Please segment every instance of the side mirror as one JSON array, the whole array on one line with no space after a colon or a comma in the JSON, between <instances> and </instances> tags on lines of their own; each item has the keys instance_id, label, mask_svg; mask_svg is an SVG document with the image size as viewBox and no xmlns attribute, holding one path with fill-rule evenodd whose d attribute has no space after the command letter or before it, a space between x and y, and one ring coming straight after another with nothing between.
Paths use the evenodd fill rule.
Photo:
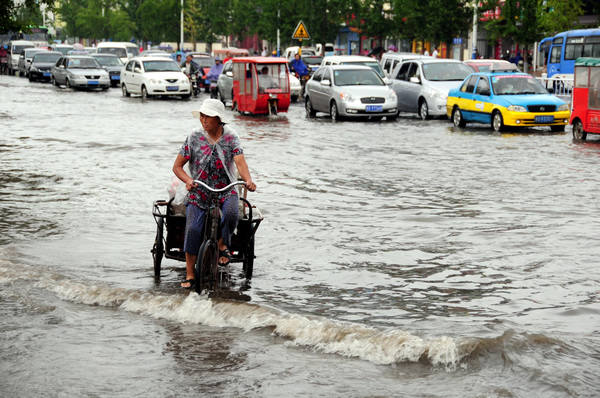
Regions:
<instances>
[{"instance_id":1,"label":"side mirror","mask_svg":"<svg viewBox=\"0 0 600 398\"><path fill-rule=\"evenodd\" d=\"M231 77L233 77L233 73L232 71L228 71L224 74L226 74L226 76Z\"/></svg>"},{"instance_id":2,"label":"side mirror","mask_svg":"<svg viewBox=\"0 0 600 398\"><path fill-rule=\"evenodd\" d=\"M140 67L135 67L134 70L135 73L141 73L142 71Z\"/></svg>"},{"instance_id":3,"label":"side mirror","mask_svg":"<svg viewBox=\"0 0 600 398\"><path fill-rule=\"evenodd\" d=\"M321 85L324 86L331 86L331 81L327 79L323 79L321 82Z\"/></svg>"},{"instance_id":4,"label":"side mirror","mask_svg":"<svg viewBox=\"0 0 600 398\"><path fill-rule=\"evenodd\" d=\"M412 83L420 84L421 82L420 78L415 76L412 77L408 80Z\"/></svg>"},{"instance_id":5,"label":"side mirror","mask_svg":"<svg viewBox=\"0 0 600 398\"><path fill-rule=\"evenodd\" d=\"M384 84L389 85L393 84L392 83L392 80L390 78L386 77L384 77L383 80Z\"/></svg>"}]
</instances>

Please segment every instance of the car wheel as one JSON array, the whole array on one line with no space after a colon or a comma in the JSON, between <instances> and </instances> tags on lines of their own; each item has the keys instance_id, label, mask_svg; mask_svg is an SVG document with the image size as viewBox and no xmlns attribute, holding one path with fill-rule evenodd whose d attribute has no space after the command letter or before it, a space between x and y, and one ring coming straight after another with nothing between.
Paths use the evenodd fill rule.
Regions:
<instances>
[{"instance_id":1,"label":"car wheel","mask_svg":"<svg viewBox=\"0 0 600 398\"><path fill-rule=\"evenodd\" d=\"M142 99L146 99L150 97L149 96L146 88L145 85L142 85L141 91L141 95Z\"/></svg>"},{"instance_id":2,"label":"car wheel","mask_svg":"<svg viewBox=\"0 0 600 398\"><path fill-rule=\"evenodd\" d=\"M124 82L121 87L122 89L122 95L125 97L130 97L131 94L128 91Z\"/></svg>"},{"instance_id":3,"label":"car wheel","mask_svg":"<svg viewBox=\"0 0 600 398\"><path fill-rule=\"evenodd\" d=\"M222 94L221 93L220 89L217 89L217 99L223 103L224 106L226 103L226 101L224 99Z\"/></svg>"},{"instance_id":4,"label":"car wheel","mask_svg":"<svg viewBox=\"0 0 600 398\"><path fill-rule=\"evenodd\" d=\"M72 87L68 78L66 78L65 85L67 89L72 88Z\"/></svg>"},{"instance_id":5,"label":"car wheel","mask_svg":"<svg viewBox=\"0 0 600 398\"><path fill-rule=\"evenodd\" d=\"M332 101L330 105L330 113L332 121L339 121L340 119L339 112L338 114L338 109L337 105L335 101Z\"/></svg>"},{"instance_id":6,"label":"car wheel","mask_svg":"<svg viewBox=\"0 0 600 398\"><path fill-rule=\"evenodd\" d=\"M305 104L306 116L309 118L313 118L316 116L316 112L313 107L309 97L306 97L305 100Z\"/></svg>"},{"instance_id":7,"label":"car wheel","mask_svg":"<svg viewBox=\"0 0 600 398\"><path fill-rule=\"evenodd\" d=\"M587 132L584 131L582 122L580 120L576 120L573 124L573 128L572 132L573 136L573 139L577 141L585 141L587 137Z\"/></svg>"},{"instance_id":8,"label":"car wheel","mask_svg":"<svg viewBox=\"0 0 600 398\"><path fill-rule=\"evenodd\" d=\"M556 126L550 126L552 132L564 132L565 130L565 125L560 125Z\"/></svg>"},{"instance_id":9,"label":"car wheel","mask_svg":"<svg viewBox=\"0 0 600 398\"><path fill-rule=\"evenodd\" d=\"M426 120L429 119L428 106L427 101L423 99L420 103L419 106L419 116L422 120Z\"/></svg>"},{"instance_id":10,"label":"car wheel","mask_svg":"<svg viewBox=\"0 0 600 398\"><path fill-rule=\"evenodd\" d=\"M58 86L58 85L53 75L51 77L51 85L54 86Z\"/></svg>"},{"instance_id":11,"label":"car wheel","mask_svg":"<svg viewBox=\"0 0 600 398\"><path fill-rule=\"evenodd\" d=\"M28 77L27 75L29 82L33 82L33 79L31 74L28 74Z\"/></svg>"},{"instance_id":12,"label":"car wheel","mask_svg":"<svg viewBox=\"0 0 600 398\"><path fill-rule=\"evenodd\" d=\"M466 126L466 122L464 120L462 116L462 113L458 107L459 106L455 106L452 113L452 120L455 127L458 127L463 128Z\"/></svg>"},{"instance_id":13,"label":"car wheel","mask_svg":"<svg viewBox=\"0 0 600 398\"><path fill-rule=\"evenodd\" d=\"M502 116L500 112L496 110L496 111L493 112L492 117L492 127L494 131L499 132L503 130L504 128L503 120Z\"/></svg>"}]
</instances>

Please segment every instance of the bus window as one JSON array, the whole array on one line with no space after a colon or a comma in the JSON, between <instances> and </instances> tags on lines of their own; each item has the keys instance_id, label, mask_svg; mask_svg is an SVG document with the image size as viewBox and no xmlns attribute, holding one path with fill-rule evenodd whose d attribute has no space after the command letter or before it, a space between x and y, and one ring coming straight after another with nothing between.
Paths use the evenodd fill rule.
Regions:
<instances>
[{"instance_id":1,"label":"bus window","mask_svg":"<svg viewBox=\"0 0 600 398\"><path fill-rule=\"evenodd\" d=\"M549 63L560 63L561 60L561 56L562 46L553 46L551 52L550 60Z\"/></svg>"},{"instance_id":2,"label":"bus window","mask_svg":"<svg viewBox=\"0 0 600 398\"><path fill-rule=\"evenodd\" d=\"M584 57L600 57L600 36L591 36L585 38L585 42L583 54Z\"/></svg>"},{"instance_id":3,"label":"bus window","mask_svg":"<svg viewBox=\"0 0 600 398\"><path fill-rule=\"evenodd\" d=\"M558 37L554 39L553 39L552 43L555 44L563 44L563 39L562 37Z\"/></svg>"},{"instance_id":4,"label":"bus window","mask_svg":"<svg viewBox=\"0 0 600 398\"><path fill-rule=\"evenodd\" d=\"M600 109L600 67L594 67L590 69L590 82L592 82L591 86L589 90L589 109Z\"/></svg>"},{"instance_id":5,"label":"bus window","mask_svg":"<svg viewBox=\"0 0 600 398\"><path fill-rule=\"evenodd\" d=\"M582 56L583 56L584 41L584 37L568 37L566 43L564 60L574 60Z\"/></svg>"},{"instance_id":6,"label":"bus window","mask_svg":"<svg viewBox=\"0 0 600 398\"><path fill-rule=\"evenodd\" d=\"M585 66L581 67L575 67L575 87L584 88L588 87L589 72L589 68Z\"/></svg>"}]
</instances>

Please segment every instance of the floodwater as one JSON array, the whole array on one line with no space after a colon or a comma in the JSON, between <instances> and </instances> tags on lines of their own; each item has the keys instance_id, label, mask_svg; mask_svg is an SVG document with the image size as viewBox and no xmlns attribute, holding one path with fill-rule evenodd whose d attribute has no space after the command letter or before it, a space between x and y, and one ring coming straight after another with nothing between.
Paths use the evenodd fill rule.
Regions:
<instances>
[{"instance_id":1,"label":"floodwater","mask_svg":"<svg viewBox=\"0 0 600 398\"><path fill-rule=\"evenodd\" d=\"M544 130L497 134L484 125L455 130L447 120L420 121L408 115L395 122L356 121L333 123L326 117L306 120L301 102L277 118L243 117L228 111L239 134L258 190L249 197L266 217L257 232L254 276L247 292L251 303L217 301L177 288L184 275L183 263L164 259L161 282L154 282L151 253L156 227L150 212L153 200L166 198L173 160L186 135L200 124L190 114L205 96L188 101L123 98L117 88L106 92L78 92L13 77L0 76L0 397L74 396L111 397L231 396L258 397L304 396L517 397L595 397L600 395L600 273L598 266L600 141L573 143L569 133L554 134Z\"/></svg>"}]
</instances>

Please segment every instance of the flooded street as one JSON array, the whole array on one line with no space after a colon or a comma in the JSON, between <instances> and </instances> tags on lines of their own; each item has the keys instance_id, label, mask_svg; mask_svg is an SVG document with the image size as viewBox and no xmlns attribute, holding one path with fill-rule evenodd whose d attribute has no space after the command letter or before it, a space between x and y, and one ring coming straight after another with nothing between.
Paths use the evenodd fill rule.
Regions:
<instances>
[{"instance_id":1,"label":"flooded street","mask_svg":"<svg viewBox=\"0 0 600 398\"><path fill-rule=\"evenodd\" d=\"M258 189L248 197L266 217L257 232L254 273L249 290L250 304L212 300L177 287L185 275L184 263L164 259L161 282L154 283L151 250L157 227L150 211L154 200L167 198L174 158L187 135L201 124L190 115L207 95L189 101L124 98L118 88L103 92L79 92L0 75L0 396L120 396L169 397L173 396L272 397L292 396L521 397L596 397L600 395L600 272L598 268L600 140L591 136L586 143L573 143L570 132L558 134L543 130L498 134L481 125L456 130L448 120L421 121L407 114L393 122L347 121L334 123L325 115L306 120L302 102L292 105L288 113L273 118L240 116L228 109Z\"/></svg>"}]
</instances>

